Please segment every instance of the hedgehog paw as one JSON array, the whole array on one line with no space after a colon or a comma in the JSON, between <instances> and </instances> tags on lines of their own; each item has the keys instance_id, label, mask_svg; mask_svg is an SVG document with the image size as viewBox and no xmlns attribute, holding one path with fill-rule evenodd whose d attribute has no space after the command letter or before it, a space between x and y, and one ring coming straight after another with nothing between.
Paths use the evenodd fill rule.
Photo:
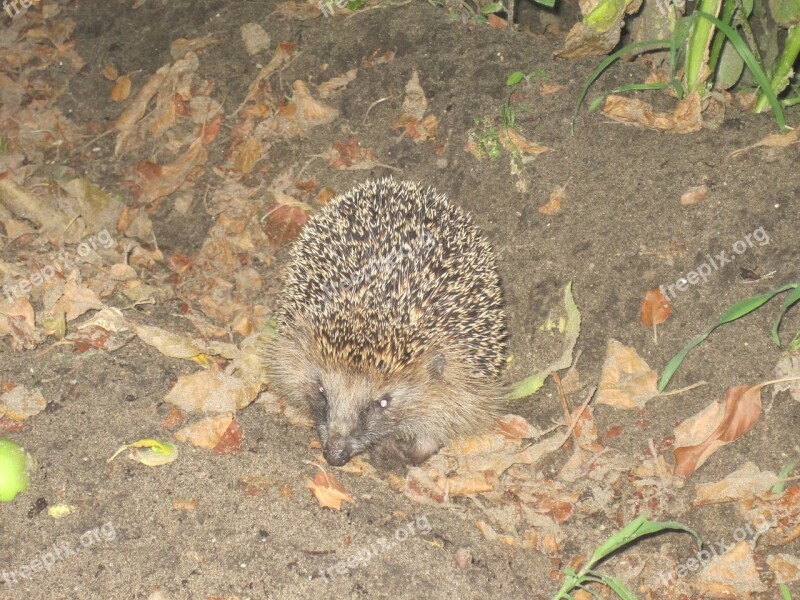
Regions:
<instances>
[{"instance_id":1,"label":"hedgehog paw","mask_svg":"<svg viewBox=\"0 0 800 600\"><path fill-rule=\"evenodd\" d=\"M392 436L385 439L370 450L370 456L374 465L383 470L394 470L406 465L417 465L424 462L439 450L439 445L417 439L413 440L405 440Z\"/></svg>"}]
</instances>

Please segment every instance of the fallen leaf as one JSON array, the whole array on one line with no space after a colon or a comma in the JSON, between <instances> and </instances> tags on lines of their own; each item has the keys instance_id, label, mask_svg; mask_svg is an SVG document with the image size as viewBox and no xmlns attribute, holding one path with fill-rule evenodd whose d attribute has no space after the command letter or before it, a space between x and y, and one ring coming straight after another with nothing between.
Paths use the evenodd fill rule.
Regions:
<instances>
[{"instance_id":1,"label":"fallen leaf","mask_svg":"<svg viewBox=\"0 0 800 600\"><path fill-rule=\"evenodd\" d=\"M402 107L402 114L419 120L423 118L427 110L428 103L423 89L420 84L418 71L414 68L410 79L407 83L405 89L405 94Z\"/></svg>"},{"instance_id":2,"label":"fallen leaf","mask_svg":"<svg viewBox=\"0 0 800 600\"><path fill-rule=\"evenodd\" d=\"M560 213L562 202L568 198L567 191L569 183L562 186L556 186L551 193L548 202L538 207L538 212L545 215L552 215Z\"/></svg>"},{"instance_id":3,"label":"fallen leaf","mask_svg":"<svg viewBox=\"0 0 800 600\"><path fill-rule=\"evenodd\" d=\"M769 135L752 145L736 150L729 154L727 158L733 157L750 150L759 147L784 148L800 143L800 128L796 128L785 133Z\"/></svg>"},{"instance_id":4,"label":"fallen leaf","mask_svg":"<svg viewBox=\"0 0 800 600\"><path fill-rule=\"evenodd\" d=\"M789 554L777 554L768 556L766 560L770 570L774 573L777 584L786 584L800 582L800 557Z\"/></svg>"},{"instance_id":5,"label":"fallen leaf","mask_svg":"<svg viewBox=\"0 0 800 600\"><path fill-rule=\"evenodd\" d=\"M120 447L106 462L111 462L116 456L129 449L128 458L149 466L158 466L168 464L177 459L178 455L178 450L177 446L169 442L164 442L153 439L143 439L131 444Z\"/></svg>"},{"instance_id":6,"label":"fallen leaf","mask_svg":"<svg viewBox=\"0 0 800 600\"><path fill-rule=\"evenodd\" d=\"M681 133L697 132L703 128L700 97L696 92L679 101L674 111L670 113L655 111L650 104L634 98L629 98L610 94L606 99L602 112L616 121L628 124L634 124L658 131Z\"/></svg>"},{"instance_id":7,"label":"fallen leaf","mask_svg":"<svg viewBox=\"0 0 800 600\"><path fill-rule=\"evenodd\" d=\"M735 598L740 599L749 598L754 594L768 591L766 586L761 581L759 571L754 560L752 550L748 542L743 540L738 542L724 554L710 559L707 565L690 583L700 593L713 598Z\"/></svg>"},{"instance_id":8,"label":"fallen leaf","mask_svg":"<svg viewBox=\"0 0 800 600\"><path fill-rule=\"evenodd\" d=\"M39 413L45 409L47 403L41 391L37 389L32 389L23 385L19 385L5 392L0 395L0 417L4 417L12 420L21 421L26 419Z\"/></svg>"},{"instance_id":9,"label":"fallen leaf","mask_svg":"<svg viewBox=\"0 0 800 600\"><path fill-rule=\"evenodd\" d=\"M718 503L751 498L768 492L780 479L776 474L768 471L762 472L755 463L748 462L722 480L717 482L702 484L698 484L695 489L696 495L694 502L695 506Z\"/></svg>"},{"instance_id":10,"label":"fallen leaf","mask_svg":"<svg viewBox=\"0 0 800 600\"><path fill-rule=\"evenodd\" d=\"M266 49L270 46L270 36L259 23L249 22L241 25L240 30L241 37L248 55L252 56Z\"/></svg>"},{"instance_id":11,"label":"fallen leaf","mask_svg":"<svg viewBox=\"0 0 800 600\"><path fill-rule=\"evenodd\" d=\"M307 486L322 508L329 508L340 511L342 502L356 503L355 502L348 490L343 486L331 475L324 471L320 471L313 480L307 480Z\"/></svg>"},{"instance_id":12,"label":"fallen leaf","mask_svg":"<svg viewBox=\"0 0 800 600\"><path fill-rule=\"evenodd\" d=\"M132 84L130 77L125 75L117 79L110 93L110 99L114 102L120 102L126 100L130 95Z\"/></svg>"},{"instance_id":13,"label":"fallen leaf","mask_svg":"<svg viewBox=\"0 0 800 600\"><path fill-rule=\"evenodd\" d=\"M379 165L378 159L372 150L361 146L359 141L355 138L351 138L346 142L334 142L330 148L323 153L323 158L327 159L331 167L338 169L346 169L350 170L361 169L370 169Z\"/></svg>"},{"instance_id":14,"label":"fallen leaf","mask_svg":"<svg viewBox=\"0 0 800 600\"><path fill-rule=\"evenodd\" d=\"M657 388L657 375L638 354L634 348L625 346L615 340L610 339L607 346L606 357L603 366L597 394L596 402L626 409L643 408L648 400L658 395Z\"/></svg>"},{"instance_id":15,"label":"fallen leaf","mask_svg":"<svg viewBox=\"0 0 800 600\"><path fill-rule=\"evenodd\" d=\"M267 478L259 475L251 475L242 477L238 480L238 484L245 496L255 496L267 492L272 484Z\"/></svg>"},{"instance_id":16,"label":"fallen leaf","mask_svg":"<svg viewBox=\"0 0 800 600\"><path fill-rule=\"evenodd\" d=\"M520 153L531 156L535 156L551 150L551 148L541 145L529 141L513 129L509 128L505 128L499 133L498 138L502 146L508 151L512 153Z\"/></svg>"},{"instance_id":17,"label":"fallen leaf","mask_svg":"<svg viewBox=\"0 0 800 600\"><path fill-rule=\"evenodd\" d=\"M709 456L725 445L734 441L745 434L756 424L761 413L761 388L766 384L761 384L754 386L745 385L729 388L726 393L724 402L715 402L694 416L684 421L675 428L675 463L674 474L685 478L689 476L707 460Z\"/></svg>"},{"instance_id":18,"label":"fallen leaf","mask_svg":"<svg viewBox=\"0 0 800 600\"><path fill-rule=\"evenodd\" d=\"M195 446L211 450L215 448L220 442L233 421L234 417L233 413L226 413L207 417L184 427L175 433L175 439L180 442L188 442Z\"/></svg>"},{"instance_id":19,"label":"fallen leaf","mask_svg":"<svg viewBox=\"0 0 800 600\"><path fill-rule=\"evenodd\" d=\"M317 86L317 92L320 98L326 98L343 88L356 79L358 72L358 68L354 68L341 75L333 77L330 79Z\"/></svg>"},{"instance_id":20,"label":"fallen leaf","mask_svg":"<svg viewBox=\"0 0 800 600\"><path fill-rule=\"evenodd\" d=\"M672 304L664 295L660 288L655 288L649 289L646 294L641 307L641 321L642 325L649 328L662 323L668 318L672 308Z\"/></svg>"},{"instance_id":21,"label":"fallen leaf","mask_svg":"<svg viewBox=\"0 0 800 600\"><path fill-rule=\"evenodd\" d=\"M147 204L159 198L169 195L175 191L182 185L193 170L205 164L208 158L207 152L202 143L202 138L198 137L189 147L185 153L174 162L164 165L158 165L145 171L137 166L137 198L140 203Z\"/></svg>"},{"instance_id":22,"label":"fallen leaf","mask_svg":"<svg viewBox=\"0 0 800 600\"><path fill-rule=\"evenodd\" d=\"M213 453L220 455L237 454L240 450L242 445L243 439L241 428L235 418L230 424L218 442L213 449Z\"/></svg>"},{"instance_id":23,"label":"fallen leaf","mask_svg":"<svg viewBox=\"0 0 800 600\"><path fill-rule=\"evenodd\" d=\"M709 191L708 185L703 184L698 186L691 187L683 193L680 199L680 204L683 206L687 206L696 204L707 198Z\"/></svg>"},{"instance_id":24,"label":"fallen leaf","mask_svg":"<svg viewBox=\"0 0 800 600\"><path fill-rule=\"evenodd\" d=\"M240 410L251 403L257 396L261 387L258 382L248 381L235 376L215 371L200 371L189 375L179 376L175 386L164 396L164 401L177 407L186 412L208 412L212 413L221 412L225 413Z\"/></svg>"}]
</instances>

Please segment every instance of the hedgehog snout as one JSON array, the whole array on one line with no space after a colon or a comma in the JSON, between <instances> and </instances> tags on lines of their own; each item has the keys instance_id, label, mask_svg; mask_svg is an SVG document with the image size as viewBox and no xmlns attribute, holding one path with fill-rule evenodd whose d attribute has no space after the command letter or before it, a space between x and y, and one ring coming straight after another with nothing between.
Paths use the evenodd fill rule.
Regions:
<instances>
[{"instance_id":1,"label":"hedgehog snout","mask_svg":"<svg viewBox=\"0 0 800 600\"><path fill-rule=\"evenodd\" d=\"M323 450L323 455L326 461L332 466L340 467L346 464L353 455L352 446L348 439L340 437L330 437L327 441Z\"/></svg>"}]
</instances>

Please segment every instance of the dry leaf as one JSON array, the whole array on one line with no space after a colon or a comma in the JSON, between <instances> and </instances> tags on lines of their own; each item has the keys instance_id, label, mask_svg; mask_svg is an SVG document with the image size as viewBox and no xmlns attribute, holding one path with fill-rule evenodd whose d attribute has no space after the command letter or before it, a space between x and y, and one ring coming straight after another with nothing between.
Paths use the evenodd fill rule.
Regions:
<instances>
[{"instance_id":1,"label":"dry leaf","mask_svg":"<svg viewBox=\"0 0 800 600\"><path fill-rule=\"evenodd\" d=\"M776 474L768 471L761 472L757 465L748 461L744 465L721 481L697 485L694 506L717 503L721 503L750 498L757 496L769 491L780 479Z\"/></svg>"},{"instance_id":2,"label":"dry leaf","mask_svg":"<svg viewBox=\"0 0 800 600\"><path fill-rule=\"evenodd\" d=\"M658 395L657 388L657 375L638 354L634 348L624 346L616 340L610 339L607 346L607 350L597 394L597 403L612 405L618 408L643 408L648 400Z\"/></svg>"},{"instance_id":3,"label":"dry leaf","mask_svg":"<svg viewBox=\"0 0 800 600\"><path fill-rule=\"evenodd\" d=\"M414 69L413 73L405 88L405 95L402 107L402 112L403 116L414 118L418 120L423 118L427 110L428 103L423 89L420 84L418 72Z\"/></svg>"},{"instance_id":4,"label":"dry leaf","mask_svg":"<svg viewBox=\"0 0 800 600\"><path fill-rule=\"evenodd\" d=\"M508 151L512 153L520 152L524 155L535 156L551 150L551 148L534 143L529 141L520 134L514 130L509 128L504 128L498 136L501 145Z\"/></svg>"},{"instance_id":5,"label":"dry leaf","mask_svg":"<svg viewBox=\"0 0 800 600\"><path fill-rule=\"evenodd\" d=\"M115 81L119 77L118 70L112 65L108 64L103 67L102 72L103 76L110 81Z\"/></svg>"},{"instance_id":6,"label":"dry leaf","mask_svg":"<svg viewBox=\"0 0 800 600\"><path fill-rule=\"evenodd\" d=\"M800 143L800 126L785 133L769 135L756 143L741 149L735 151L729 154L727 158L733 157L752 149L759 147L784 148Z\"/></svg>"},{"instance_id":7,"label":"dry leaf","mask_svg":"<svg viewBox=\"0 0 800 600\"><path fill-rule=\"evenodd\" d=\"M194 169L205 164L208 158L207 152L202 143L202 138L198 137L190 146L184 154L172 163L164 165L156 165L147 161L143 163L149 166L146 170L137 165L137 176L138 201L145 204L170 194L179 188Z\"/></svg>"},{"instance_id":8,"label":"dry leaf","mask_svg":"<svg viewBox=\"0 0 800 600\"><path fill-rule=\"evenodd\" d=\"M767 587L761 581L759 571L754 560L752 550L747 541L742 540L738 542L723 555L714 557L705 568L691 582L692 586L701 593L713 598L732 598L741 599L750 598L753 594L767 591Z\"/></svg>"},{"instance_id":9,"label":"dry leaf","mask_svg":"<svg viewBox=\"0 0 800 600\"><path fill-rule=\"evenodd\" d=\"M680 204L684 206L694 205L706 199L710 190L707 185L704 184L699 186L690 187L687 191L683 193L680 199Z\"/></svg>"},{"instance_id":10,"label":"dry leaf","mask_svg":"<svg viewBox=\"0 0 800 600\"><path fill-rule=\"evenodd\" d=\"M761 389L765 383L750 387L746 385L729 388L726 392L724 403L718 402L713 403L696 415L679 424L675 429L675 465L674 474L685 478L689 476L707 460L709 456L722 447L744 435L755 425L761 413Z\"/></svg>"},{"instance_id":11,"label":"dry leaf","mask_svg":"<svg viewBox=\"0 0 800 600\"><path fill-rule=\"evenodd\" d=\"M269 35L259 23L248 22L240 26L240 30L241 36L244 43L247 54L252 56L268 48L271 41Z\"/></svg>"},{"instance_id":12,"label":"dry leaf","mask_svg":"<svg viewBox=\"0 0 800 600\"><path fill-rule=\"evenodd\" d=\"M651 288L646 294L641 307L641 321L642 325L649 328L662 323L668 318L672 308L671 302L667 299L659 288Z\"/></svg>"},{"instance_id":13,"label":"dry leaf","mask_svg":"<svg viewBox=\"0 0 800 600\"><path fill-rule=\"evenodd\" d=\"M777 554L766 557L770 570L775 574L776 584L786 584L800 582L800 557L788 554Z\"/></svg>"},{"instance_id":14,"label":"dry leaf","mask_svg":"<svg viewBox=\"0 0 800 600\"><path fill-rule=\"evenodd\" d=\"M257 396L261 387L258 382L244 380L234 376L214 371L200 371L189 375L179 376L177 383L167 394L164 399L167 403L174 405L187 412L230 412L241 409L250 404Z\"/></svg>"},{"instance_id":15,"label":"dry leaf","mask_svg":"<svg viewBox=\"0 0 800 600\"><path fill-rule=\"evenodd\" d=\"M547 203L538 207L538 212L545 215L552 215L560 213L562 202L568 198L567 191L568 184L561 186L556 186L551 193Z\"/></svg>"},{"instance_id":16,"label":"dry leaf","mask_svg":"<svg viewBox=\"0 0 800 600\"><path fill-rule=\"evenodd\" d=\"M272 485L270 481L265 477L259 475L243 476L238 481L239 486L245 496L255 496L266 492Z\"/></svg>"},{"instance_id":17,"label":"dry leaf","mask_svg":"<svg viewBox=\"0 0 800 600\"><path fill-rule=\"evenodd\" d=\"M298 80L293 83L294 94L292 99L297 108L295 117L298 123L304 128L310 128L329 123L339 116L339 111L316 100L312 97L305 82Z\"/></svg>"},{"instance_id":18,"label":"dry leaf","mask_svg":"<svg viewBox=\"0 0 800 600\"><path fill-rule=\"evenodd\" d=\"M317 92L320 98L327 98L337 91L345 87L357 77L358 71L356 67L343 74L330 79L317 86Z\"/></svg>"},{"instance_id":19,"label":"dry leaf","mask_svg":"<svg viewBox=\"0 0 800 600\"><path fill-rule=\"evenodd\" d=\"M373 151L367 148L362 148L359 141L355 138L351 138L346 142L334 142L330 148L323 153L323 157L327 159L332 167L338 169L370 169L379 165L378 159Z\"/></svg>"},{"instance_id":20,"label":"dry leaf","mask_svg":"<svg viewBox=\"0 0 800 600\"><path fill-rule=\"evenodd\" d=\"M546 96L554 94L559 92L563 90L564 86L557 84L541 84L538 90L540 96Z\"/></svg>"},{"instance_id":21,"label":"dry leaf","mask_svg":"<svg viewBox=\"0 0 800 600\"><path fill-rule=\"evenodd\" d=\"M0 395L0 417L11 419L17 421L22 421L39 413L45 409L47 403L40 390L27 388L26 386L19 385L10 390L5 392Z\"/></svg>"},{"instance_id":22,"label":"dry leaf","mask_svg":"<svg viewBox=\"0 0 800 600\"><path fill-rule=\"evenodd\" d=\"M656 112L649 103L634 98L630 98L614 95L609 95L606 100L602 112L614 120L628 124L635 124L659 131L679 133L686 133L698 131L703 128L700 99L698 94L694 93L679 101L674 111L670 113Z\"/></svg>"},{"instance_id":23,"label":"dry leaf","mask_svg":"<svg viewBox=\"0 0 800 600\"><path fill-rule=\"evenodd\" d=\"M213 447L213 452L218 455L237 454L240 450L242 445L243 439L241 428L235 418L225 431L217 444Z\"/></svg>"},{"instance_id":24,"label":"dry leaf","mask_svg":"<svg viewBox=\"0 0 800 600\"><path fill-rule=\"evenodd\" d=\"M241 173L246 174L252 172L253 168L263 157L264 149L262 142L258 138L252 137L247 140L240 148L233 165L235 170Z\"/></svg>"},{"instance_id":25,"label":"dry leaf","mask_svg":"<svg viewBox=\"0 0 800 600\"><path fill-rule=\"evenodd\" d=\"M335 510L340 510L342 501L356 503L347 489L343 486L331 475L324 471L320 471L313 480L307 480L307 486L319 503L320 507L325 508L331 508Z\"/></svg>"},{"instance_id":26,"label":"dry leaf","mask_svg":"<svg viewBox=\"0 0 800 600\"><path fill-rule=\"evenodd\" d=\"M208 417L184 427L175 433L175 439L180 442L188 442L195 446L208 449L212 449L217 446L234 419L233 413L228 413Z\"/></svg>"},{"instance_id":27,"label":"dry leaf","mask_svg":"<svg viewBox=\"0 0 800 600\"><path fill-rule=\"evenodd\" d=\"M110 94L110 99L114 102L120 102L126 100L130 95L132 84L130 77L125 75L118 78L115 82Z\"/></svg>"}]
</instances>

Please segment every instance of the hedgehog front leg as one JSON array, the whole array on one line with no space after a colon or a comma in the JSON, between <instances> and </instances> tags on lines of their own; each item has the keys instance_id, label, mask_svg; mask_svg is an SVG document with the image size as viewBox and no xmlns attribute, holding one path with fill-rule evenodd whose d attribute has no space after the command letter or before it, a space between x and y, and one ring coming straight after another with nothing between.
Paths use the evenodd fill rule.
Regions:
<instances>
[{"instance_id":1,"label":"hedgehog front leg","mask_svg":"<svg viewBox=\"0 0 800 600\"><path fill-rule=\"evenodd\" d=\"M423 463L440 449L440 445L432 440L417 438L410 440L400 438L396 436L388 436L370 450L370 456L374 464L384 470L392 470L407 464L416 465Z\"/></svg>"}]
</instances>

